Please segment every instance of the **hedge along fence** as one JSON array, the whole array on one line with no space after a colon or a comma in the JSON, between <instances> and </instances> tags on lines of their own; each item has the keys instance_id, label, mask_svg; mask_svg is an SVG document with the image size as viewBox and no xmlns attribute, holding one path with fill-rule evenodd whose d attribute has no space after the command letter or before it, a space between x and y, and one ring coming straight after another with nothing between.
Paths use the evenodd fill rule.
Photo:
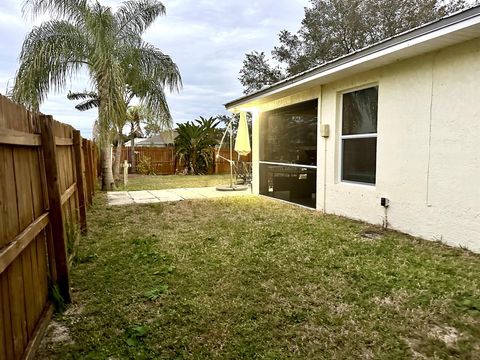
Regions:
<instances>
[{"instance_id":1,"label":"hedge along fence","mask_svg":"<svg viewBox=\"0 0 480 360\"><path fill-rule=\"evenodd\" d=\"M32 358L53 311L49 296L52 288L58 289L66 303L70 300L69 277L69 256L67 250L72 250L74 242L78 240L77 233L87 231L86 206L91 203L96 181L96 153L91 142L81 138L79 132L70 126L54 121L52 117L30 112L0 95L0 359L11 359Z\"/></svg>"}]
</instances>

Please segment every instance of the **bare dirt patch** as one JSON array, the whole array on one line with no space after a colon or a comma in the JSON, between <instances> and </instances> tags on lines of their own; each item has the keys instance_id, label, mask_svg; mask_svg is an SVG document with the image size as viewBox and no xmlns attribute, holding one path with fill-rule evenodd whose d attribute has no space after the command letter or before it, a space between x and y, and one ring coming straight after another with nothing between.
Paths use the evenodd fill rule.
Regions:
<instances>
[{"instance_id":1,"label":"bare dirt patch","mask_svg":"<svg viewBox=\"0 0 480 360\"><path fill-rule=\"evenodd\" d=\"M55 353L55 349L62 346L72 344L73 342L70 333L69 329L64 325L59 322L52 320L48 326L44 337L36 353L36 359L52 359L56 358L53 354Z\"/></svg>"},{"instance_id":2,"label":"bare dirt patch","mask_svg":"<svg viewBox=\"0 0 480 360\"><path fill-rule=\"evenodd\" d=\"M434 325L430 331L429 335L434 338L443 342L448 346L454 346L458 340L461 334L460 334L458 330L452 327L448 326L440 326Z\"/></svg>"}]
</instances>

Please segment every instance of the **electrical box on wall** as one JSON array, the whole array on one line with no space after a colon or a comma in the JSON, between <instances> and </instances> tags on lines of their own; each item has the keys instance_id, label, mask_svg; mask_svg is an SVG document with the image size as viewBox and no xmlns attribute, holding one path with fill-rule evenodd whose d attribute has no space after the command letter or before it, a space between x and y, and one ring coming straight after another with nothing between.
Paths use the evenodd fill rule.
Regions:
<instances>
[{"instance_id":1,"label":"electrical box on wall","mask_svg":"<svg viewBox=\"0 0 480 360\"><path fill-rule=\"evenodd\" d=\"M389 199L384 197L382 197L381 200L381 206L386 208L389 207L390 203Z\"/></svg>"},{"instance_id":2,"label":"electrical box on wall","mask_svg":"<svg viewBox=\"0 0 480 360\"><path fill-rule=\"evenodd\" d=\"M320 127L320 133L322 137L327 138L330 136L330 126L327 124L321 124Z\"/></svg>"}]
</instances>

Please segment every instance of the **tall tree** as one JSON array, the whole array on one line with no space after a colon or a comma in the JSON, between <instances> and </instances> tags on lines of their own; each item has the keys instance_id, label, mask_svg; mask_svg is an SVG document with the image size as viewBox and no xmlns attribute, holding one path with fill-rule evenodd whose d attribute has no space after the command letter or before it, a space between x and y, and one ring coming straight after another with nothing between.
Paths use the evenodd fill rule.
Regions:
<instances>
[{"instance_id":1,"label":"tall tree","mask_svg":"<svg viewBox=\"0 0 480 360\"><path fill-rule=\"evenodd\" d=\"M171 130L172 126L172 120L164 94L154 87L151 90L154 96L160 96L159 102L154 103L142 101L140 105L132 106L129 105L135 95L133 87L128 86L124 96L127 109L125 116L118 118L112 125L111 131L112 137L116 143L116 151L113 164L113 176L115 180L119 180L120 176L120 164L122 149L125 137L123 131L126 125L130 124L130 131L129 136L132 141L132 171L135 171L135 164L134 142L136 137L143 133L143 127L147 136L152 135L156 135L166 130ZM80 111L86 111L99 106L99 100L97 92L84 90L83 92L69 92L66 97L70 100L83 100L74 107ZM141 74L143 70L139 70L136 74ZM149 86L149 82L142 86ZM138 115L136 119L133 115Z\"/></svg>"},{"instance_id":2,"label":"tall tree","mask_svg":"<svg viewBox=\"0 0 480 360\"><path fill-rule=\"evenodd\" d=\"M147 107L139 105L134 106L129 106L127 110L127 114L126 118L127 122L130 126L130 135L129 135L131 143L131 160L132 172L136 172L136 164L135 143L135 139L138 138L143 137L143 133L141 124L147 121L155 118L155 113L151 111Z\"/></svg>"},{"instance_id":3,"label":"tall tree","mask_svg":"<svg viewBox=\"0 0 480 360\"><path fill-rule=\"evenodd\" d=\"M64 89L68 79L83 69L87 69L98 96L98 139L102 152L102 189L107 190L114 188L110 150L113 124L119 123L125 118L127 103L124 96L128 90L150 107L160 109L169 114L163 89L178 90L181 85L181 78L177 67L171 58L152 45L143 41L142 35L158 16L165 14L165 8L161 2L156 0L127 0L114 12L110 7L104 6L95 0L25 0L24 14L31 14L34 18L43 14L49 14L53 20L47 21L32 30L25 39L20 56L20 67L17 73L14 90L14 100L38 111L40 105L46 98L50 90L58 92Z\"/></svg>"},{"instance_id":4,"label":"tall tree","mask_svg":"<svg viewBox=\"0 0 480 360\"><path fill-rule=\"evenodd\" d=\"M305 8L305 15L297 34L283 29L279 34L279 45L272 50L272 57L285 67L287 76L294 75L326 62L434 20L466 7L468 3L464 0L316 0L310 0L310 6ZM258 72L247 85L243 83L246 94L256 90L269 83L265 81L264 74L268 77L271 69L261 66L255 66L254 62L245 63L240 73L254 73L254 70ZM262 61L268 64L268 60L263 56Z\"/></svg>"},{"instance_id":5,"label":"tall tree","mask_svg":"<svg viewBox=\"0 0 480 360\"><path fill-rule=\"evenodd\" d=\"M265 56L264 52L260 53L255 51L254 52L247 54L243 62L243 67L240 71L240 75L239 79L244 87L244 93L250 93L259 90L264 86L274 84L283 78L281 69L278 67L271 66Z\"/></svg>"}]
</instances>

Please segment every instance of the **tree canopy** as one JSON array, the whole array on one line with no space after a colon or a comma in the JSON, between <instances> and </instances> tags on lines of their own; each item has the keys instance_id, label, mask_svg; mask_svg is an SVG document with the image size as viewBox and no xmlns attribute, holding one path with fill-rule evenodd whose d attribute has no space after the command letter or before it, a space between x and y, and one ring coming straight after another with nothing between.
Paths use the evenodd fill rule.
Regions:
<instances>
[{"instance_id":1,"label":"tree canopy","mask_svg":"<svg viewBox=\"0 0 480 360\"><path fill-rule=\"evenodd\" d=\"M103 178L102 189L112 188L113 179L111 165L107 164L109 148L112 137L111 128L124 121L129 100L126 95L137 96L142 104L159 113L167 114L168 120L171 119L165 96L164 89L177 90L181 85L181 77L177 67L170 57L142 39L143 34L159 16L165 14L165 6L159 0L125 0L115 11L95 0L25 0L23 12L30 15L34 18L44 14L50 15L51 19L33 28L24 41L20 56L20 67L17 73L13 95L14 100L36 110L45 99L50 91L63 91L68 81L83 68L87 70L95 92L85 94L83 107L91 107L98 106L98 139L106 160L102 166Z\"/></svg>"},{"instance_id":2,"label":"tree canopy","mask_svg":"<svg viewBox=\"0 0 480 360\"><path fill-rule=\"evenodd\" d=\"M279 45L272 50L272 57L282 66L271 66L263 53L254 52L247 54L240 72L240 79L246 94L253 92L282 79L286 76L291 76L385 39L445 16L460 9L466 8L468 3L464 0L315 0L310 0L310 6L305 8L305 14L299 30L295 33L283 29L279 34Z\"/></svg>"}]
</instances>

